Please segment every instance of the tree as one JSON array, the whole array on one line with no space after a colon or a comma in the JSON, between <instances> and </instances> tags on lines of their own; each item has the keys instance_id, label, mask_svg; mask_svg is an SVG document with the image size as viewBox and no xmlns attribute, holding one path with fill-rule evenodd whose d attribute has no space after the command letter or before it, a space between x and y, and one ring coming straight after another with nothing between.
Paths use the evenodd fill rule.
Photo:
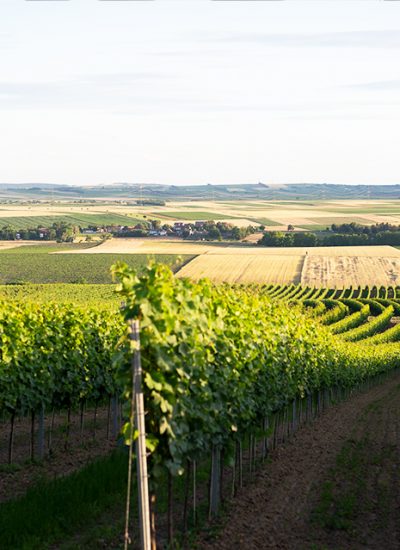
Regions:
<instances>
[{"instance_id":1,"label":"tree","mask_svg":"<svg viewBox=\"0 0 400 550\"><path fill-rule=\"evenodd\" d=\"M318 240L317 236L313 233L305 233L307 232L301 233L295 233L293 236L293 245L296 246L309 246L313 247L318 245Z\"/></svg>"}]
</instances>

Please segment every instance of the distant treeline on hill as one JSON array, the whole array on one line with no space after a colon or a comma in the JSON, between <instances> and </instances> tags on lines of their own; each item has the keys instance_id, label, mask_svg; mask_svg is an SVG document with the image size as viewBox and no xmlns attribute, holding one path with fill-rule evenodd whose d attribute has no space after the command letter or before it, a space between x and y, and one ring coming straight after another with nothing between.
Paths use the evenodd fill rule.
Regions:
<instances>
[{"instance_id":1,"label":"distant treeline on hill","mask_svg":"<svg viewBox=\"0 0 400 550\"><path fill-rule=\"evenodd\" d=\"M259 245L273 247L334 246L384 245L400 246L400 226L386 223L382 223L366 226L355 223L348 223L339 225L334 224L325 232L314 233L310 232L266 232L258 242Z\"/></svg>"}]
</instances>

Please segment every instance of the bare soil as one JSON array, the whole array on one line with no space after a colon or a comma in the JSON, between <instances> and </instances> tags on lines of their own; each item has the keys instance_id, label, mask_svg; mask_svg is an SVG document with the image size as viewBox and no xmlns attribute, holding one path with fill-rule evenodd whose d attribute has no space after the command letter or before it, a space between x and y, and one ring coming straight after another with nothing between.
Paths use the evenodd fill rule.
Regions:
<instances>
[{"instance_id":1,"label":"bare soil","mask_svg":"<svg viewBox=\"0 0 400 550\"><path fill-rule=\"evenodd\" d=\"M312 423L301 428L285 446L280 446L270 454L271 461L258 472L252 484L244 488L234 500L229 503L217 537L210 535L219 528L210 529L198 539L197 548L207 550L255 549L310 550L356 550L360 549L393 550L400 548L400 374L397 373L382 384L328 409Z\"/></svg>"}]
</instances>

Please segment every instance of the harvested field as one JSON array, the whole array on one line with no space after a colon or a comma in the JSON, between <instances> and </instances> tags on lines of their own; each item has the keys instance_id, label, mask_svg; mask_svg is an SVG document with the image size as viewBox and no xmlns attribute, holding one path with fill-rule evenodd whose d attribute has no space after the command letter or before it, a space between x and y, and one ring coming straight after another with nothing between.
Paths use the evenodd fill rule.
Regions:
<instances>
[{"instance_id":1,"label":"harvested field","mask_svg":"<svg viewBox=\"0 0 400 550\"><path fill-rule=\"evenodd\" d=\"M116 239L105 240L100 245L83 250L76 250L67 251L68 254L80 253L99 254L145 254L152 255L161 253L164 254L203 254L212 249L220 249L227 245L222 245L198 242L149 239L143 240L132 238Z\"/></svg>"},{"instance_id":2,"label":"harvested field","mask_svg":"<svg viewBox=\"0 0 400 550\"><path fill-rule=\"evenodd\" d=\"M358 246L316 247L305 249L303 249L308 251L308 255L313 256L329 256L331 257L344 256L353 257L351 256L364 257L371 257L375 258L380 257L396 257L400 258L400 250L391 246L384 245L382 246Z\"/></svg>"},{"instance_id":3,"label":"harvested field","mask_svg":"<svg viewBox=\"0 0 400 550\"><path fill-rule=\"evenodd\" d=\"M26 245L32 245L32 241L25 241L19 240L21 241L0 241L0 251L14 248Z\"/></svg>"},{"instance_id":4,"label":"harvested field","mask_svg":"<svg viewBox=\"0 0 400 550\"><path fill-rule=\"evenodd\" d=\"M391 257L400 258L400 250L390 246L366 246L320 247L272 247L238 246L239 245L224 246L208 245L207 254L241 254L260 255L283 256L291 256L306 255L306 253L311 256L331 256L329 257L344 256L381 257Z\"/></svg>"},{"instance_id":5,"label":"harvested field","mask_svg":"<svg viewBox=\"0 0 400 550\"><path fill-rule=\"evenodd\" d=\"M346 288L350 286L382 285L387 286L400 284L400 257L378 257L356 256L327 256L309 255L305 259L301 277L301 284L314 287L329 287Z\"/></svg>"},{"instance_id":6,"label":"harvested field","mask_svg":"<svg viewBox=\"0 0 400 550\"><path fill-rule=\"evenodd\" d=\"M304 256L300 255L261 255L237 254L228 256L225 254L206 254L197 257L186 265L179 271L178 275L182 277L188 277L194 279L198 279L206 277L216 282L243 283L265 283L272 282L285 284L286 283L298 283L300 280Z\"/></svg>"},{"instance_id":7,"label":"harvested field","mask_svg":"<svg viewBox=\"0 0 400 550\"><path fill-rule=\"evenodd\" d=\"M231 247L211 248L204 254L199 256L187 264L179 271L179 275L196 279L207 277L215 281L237 282L282 283L300 282L306 286L343 288L349 286L382 285L386 286L400 283L400 251L390 246L364 247L326 247L304 248L262 248L233 246Z\"/></svg>"},{"instance_id":8,"label":"harvested field","mask_svg":"<svg viewBox=\"0 0 400 550\"><path fill-rule=\"evenodd\" d=\"M261 256L267 255L278 256L303 256L307 253L311 255L324 256L360 256L383 257L400 257L400 250L390 246L365 246L343 247L270 247L272 248L255 246L250 243L238 244L232 244L212 242L195 242L180 240L126 238L122 239L115 238L105 241L99 245L82 250L73 250L63 251L63 253L96 254L108 253L113 254L201 254L223 254L227 255L246 254Z\"/></svg>"}]
</instances>

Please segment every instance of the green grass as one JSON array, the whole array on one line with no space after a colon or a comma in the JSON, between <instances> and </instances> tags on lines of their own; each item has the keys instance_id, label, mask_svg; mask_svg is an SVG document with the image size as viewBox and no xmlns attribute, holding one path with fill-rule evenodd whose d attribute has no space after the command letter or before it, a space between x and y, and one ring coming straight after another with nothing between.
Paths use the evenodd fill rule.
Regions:
<instances>
[{"instance_id":1,"label":"green grass","mask_svg":"<svg viewBox=\"0 0 400 550\"><path fill-rule=\"evenodd\" d=\"M33 487L22 497L0 505L0 549L5 550L44 550L57 541L63 540L66 535L72 535L80 528L84 528L103 511L123 499L126 486L127 464L127 454L121 451L114 452L111 456L99 459L77 472L55 480L43 480Z\"/></svg>"},{"instance_id":2,"label":"green grass","mask_svg":"<svg viewBox=\"0 0 400 550\"><path fill-rule=\"evenodd\" d=\"M267 218L249 218L249 221L253 224L259 224L267 226L280 226L285 224L271 220Z\"/></svg>"},{"instance_id":3,"label":"green grass","mask_svg":"<svg viewBox=\"0 0 400 550\"><path fill-rule=\"evenodd\" d=\"M6 251L0 254L0 284L8 284L25 282L32 283L82 283L103 284L112 282L110 268L116 261L124 261L130 266L139 270L146 266L150 257L154 258L158 262L164 263L176 268L193 257L189 255L180 256L169 254L161 254L152 256L141 254L134 255L130 254L48 254L32 252L14 253ZM180 260L177 264L178 257Z\"/></svg>"},{"instance_id":4,"label":"green grass","mask_svg":"<svg viewBox=\"0 0 400 550\"><path fill-rule=\"evenodd\" d=\"M333 530L344 530L348 531L352 528L353 522L363 505L362 495L365 490L366 479L365 472L367 462L368 450L368 441L365 437L362 441L350 440L346 441L336 459L336 464L330 473L330 479L323 484L319 502L313 514L313 519L321 526ZM338 488L336 484L339 479L341 484Z\"/></svg>"},{"instance_id":5,"label":"green grass","mask_svg":"<svg viewBox=\"0 0 400 550\"><path fill-rule=\"evenodd\" d=\"M132 217L131 216L111 213L71 213L71 214L40 216L25 216L0 218L0 227L8 225L17 230L22 229L36 228L37 226L49 227L54 223L59 223L64 222L85 227L89 225L131 225L144 220Z\"/></svg>"},{"instance_id":6,"label":"green grass","mask_svg":"<svg viewBox=\"0 0 400 550\"><path fill-rule=\"evenodd\" d=\"M206 221L213 220L233 219L238 216L227 215L219 213L200 211L176 211L172 212L162 212L154 213L154 215L180 220Z\"/></svg>"},{"instance_id":7,"label":"green grass","mask_svg":"<svg viewBox=\"0 0 400 550\"><path fill-rule=\"evenodd\" d=\"M56 548L63 550L95 550L99 548L122 548L127 472L127 453L120 449L108 456L98 459L82 469L64 477L52 480L42 479L23 496L0 505L0 549L5 550L48 550ZM185 476L178 476L174 481L175 534L178 538L177 545L173 548L179 548L183 500L185 489ZM157 525L165 524L165 516L167 509L167 479L164 471L158 490L156 510L159 521ZM137 494L134 474L131 501L131 535L134 540L138 541ZM197 506L197 527L203 528L207 519L208 511L206 490L203 497L199 494ZM210 470L210 460L205 460L198 463L197 482L199 488L207 486ZM187 524L189 528L187 544L193 539L196 531L190 510ZM166 533L159 533L164 539Z\"/></svg>"}]
</instances>

